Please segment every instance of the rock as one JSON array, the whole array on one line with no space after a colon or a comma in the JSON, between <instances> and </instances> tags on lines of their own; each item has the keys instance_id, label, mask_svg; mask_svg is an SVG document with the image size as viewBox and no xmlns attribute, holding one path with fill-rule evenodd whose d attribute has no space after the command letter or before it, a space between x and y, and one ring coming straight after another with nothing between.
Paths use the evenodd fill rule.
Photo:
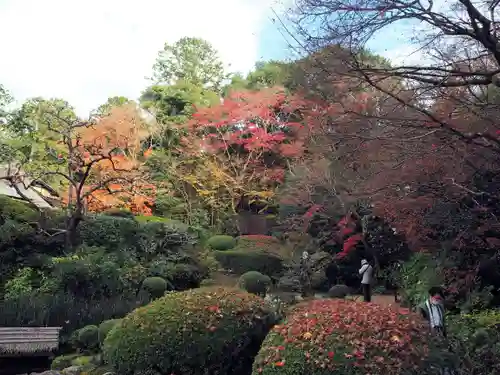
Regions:
<instances>
[{"instance_id":1,"label":"rock","mask_svg":"<svg viewBox=\"0 0 500 375\"><path fill-rule=\"evenodd\" d=\"M56 370L49 370L39 373L32 373L29 375L61 375L61 372Z\"/></svg>"},{"instance_id":2,"label":"rock","mask_svg":"<svg viewBox=\"0 0 500 375\"><path fill-rule=\"evenodd\" d=\"M328 282L328 280L324 270L318 270L320 271L315 271L311 276L311 287L315 290L322 290Z\"/></svg>"},{"instance_id":3,"label":"rock","mask_svg":"<svg viewBox=\"0 0 500 375\"><path fill-rule=\"evenodd\" d=\"M344 298L352 292L350 287L340 284L332 286L328 292L328 296L331 298Z\"/></svg>"},{"instance_id":4,"label":"rock","mask_svg":"<svg viewBox=\"0 0 500 375\"><path fill-rule=\"evenodd\" d=\"M62 375L80 375L83 371L83 367L81 366L70 366L70 367L63 369L61 372Z\"/></svg>"}]
</instances>

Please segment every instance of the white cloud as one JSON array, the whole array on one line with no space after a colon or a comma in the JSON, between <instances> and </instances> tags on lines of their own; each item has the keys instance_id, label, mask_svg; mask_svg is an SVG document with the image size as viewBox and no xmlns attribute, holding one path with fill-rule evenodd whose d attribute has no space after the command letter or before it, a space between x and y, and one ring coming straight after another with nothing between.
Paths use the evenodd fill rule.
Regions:
<instances>
[{"instance_id":1,"label":"white cloud","mask_svg":"<svg viewBox=\"0 0 500 375\"><path fill-rule=\"evenodd\" d=\"M79 114L84 115L105 101L109 96L122 95L136 99L148 83L143 77L151 75L151 68L158 52L165 42L173 42L184 36L203 37L212 43L219 51L224 62L231 65L231 71L249 71L258 58L257 53L260 29L273 1L265 0L139 0L88 0L84 1L68 0L0 0L0 34L2 38L2 55L0 59L0 82L12 92L18 103L32 96L59 97L66 99L77 108Z\"/></svg>"}]
</instances>

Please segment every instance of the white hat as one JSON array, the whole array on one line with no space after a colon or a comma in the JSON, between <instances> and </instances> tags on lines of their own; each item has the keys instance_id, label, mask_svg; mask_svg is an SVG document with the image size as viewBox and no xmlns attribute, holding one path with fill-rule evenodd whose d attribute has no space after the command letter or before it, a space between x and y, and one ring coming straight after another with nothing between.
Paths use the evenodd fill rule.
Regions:
<instances>
[{"instance_id":1,"label":"white hat","mask_svg":"<svg viewBox=\"0 0 500 375\"><path fill-rule=\"evenodd\" d=\"M363 265L369 262L365 259L362 259L361 264Z\"/></svg>"}]
</instances>

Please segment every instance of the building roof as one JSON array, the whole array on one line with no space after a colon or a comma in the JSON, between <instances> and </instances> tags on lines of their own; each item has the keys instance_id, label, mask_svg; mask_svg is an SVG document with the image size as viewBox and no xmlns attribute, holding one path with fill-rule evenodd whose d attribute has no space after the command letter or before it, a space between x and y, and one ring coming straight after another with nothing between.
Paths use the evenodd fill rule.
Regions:
<instances>
[{"instance_id":1,"label":"building roof","mask_svg":"<svg viewBox=\"0 0 500 375\"><path fill-rule=\"evenodd\" d=\"M0 357L9 354L26 354L45 353L53 351L57 349L59 345L59 333L62 327L0 327Z\"/></svg>"},{"instance_id":2,"label":"building roof","mask_svg":"<svg viewBox=\"0 0 500 375\"><path fill-rule=\"evenodd\" d=\"M52 194L52 190L51 192L48 188L41 188L32 184L30 179L24 177L24 183L20 183L16 184L19 190L35 205L40 208L53 208L53 206L44 199L44 192L41 190L47 190L47 193ZM0 165L0 194L19 199L25 200L25 198L19 194L16 190L14 186L10 181L6 179L1 178L6 177L11 173L12 168L7 165Z\"/></svg>"}]
</instances>

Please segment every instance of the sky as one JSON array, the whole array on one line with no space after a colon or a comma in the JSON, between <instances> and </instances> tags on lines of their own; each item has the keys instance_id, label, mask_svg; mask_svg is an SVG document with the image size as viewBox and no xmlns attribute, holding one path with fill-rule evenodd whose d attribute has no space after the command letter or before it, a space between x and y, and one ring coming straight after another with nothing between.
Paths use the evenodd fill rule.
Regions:
<instances>
[{"instance_id":1,"label":"sky","mask_svg":"<svg viewBox=\"0 0 500 375\"><path fill-rule=\"evenodd\" d=\"M273 58L278 59L290 57L290 52L282 35L272 20L271 6L280 13L286 6L281 3L276 5L275 0L139 0L0 0L0 34L2 38L2 55L0 59L0 82L15 96L17 105L29 97L63 98L75 107L79 115L84 116L111 97L119 94L135 100L150 82L144 78L150 76L152 67L158 52L166 42L172 43L184 36L201 37L212 43L230 71L249 72L257 61Z\"/></svg>"}]
</instances>

